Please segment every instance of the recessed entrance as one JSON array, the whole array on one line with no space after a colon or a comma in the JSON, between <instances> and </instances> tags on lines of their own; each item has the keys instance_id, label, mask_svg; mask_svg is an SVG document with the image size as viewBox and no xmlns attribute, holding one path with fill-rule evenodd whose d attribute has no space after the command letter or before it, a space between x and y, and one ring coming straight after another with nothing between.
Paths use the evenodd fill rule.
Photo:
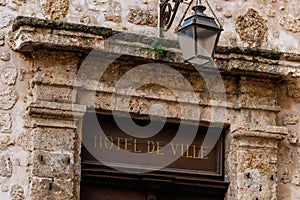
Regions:
<instances>
[{"instance_id":1,"label":"recessed entrance","mask_svg":"<svg viewBox=\"0 0 300 200\"><path fill-rule=\"evenodd\" d=\"M223 199L225 198L211 197L204 197L200 195L202 194L194 195L181 194L163 193L152 193L145 191L136 191L128 190L120 188L116 189L106 188L94 186L83 186L82 190L80 191L84 193L81 195L81 199L84 200L216 200Z\"/></svg>"},{"instance_id":2,"label":"recessed entrance","mask_svg":"<svg viewBox=\"0 0 300 200\"><path fill-rule=\"evenodd\" d=\"M220 131L220 136L215 144L211 147L204 145L205 138L207 133L208 127L190 124L179 125L185 127L182 130L192 130L191 127L196 128L197 134L193 140L189 145L184 139L173 142L179 127L178 123L167 122L158 134L149 138L138 138L127 135L116 123L113 117L109 115L97 115L92 113L85 116L83 122L82 152L81 157L82 162L81 166L82 170L81 176L81 199L94 200L162 200L167 199L178 200L184 199L191 200L214 199L223 199L229 183L224 182L223 166L224 152L224 128L212 128L216 132ZM117 155L118 151L128 153L135 155L146 155L145 160L131 159L124 159L124 157ZM164 167L154 171L160 163L156 163L161 159L168 159L173 156L175 161ZM134 121L140 125L147 125L150 121L138 119ZM166 154L167 151L163 151L165 146L169 146L170 154ZM159 159L150 159L152 155L159 156ZM97 134L100 129L105 135ZM145 174L141 168L145 168L148 170ZM187 131L184 135L188 137L190 133ZM104 155L109 155L109 161ZM130 171L134 173L127 173Z\"/></svg>"}]
</instances>

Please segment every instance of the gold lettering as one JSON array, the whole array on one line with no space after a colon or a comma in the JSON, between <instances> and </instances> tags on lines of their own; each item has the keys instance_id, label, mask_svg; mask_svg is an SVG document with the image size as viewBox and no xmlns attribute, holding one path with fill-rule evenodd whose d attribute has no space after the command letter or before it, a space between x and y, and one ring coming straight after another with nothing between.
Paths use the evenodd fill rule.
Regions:
<instances>
[{"instance_id":1,"label":"gold lettering","mask_svg":"<svg viewBox=\"0 0 300 200\"><path fill-rule=\"evenodd\" d=\"M106 137L95 135L94 138L94 147L95 149L99 148L100 149L104 148L107 150L111 150L113 147L115 143L116 145L118 150L123 149L129 152L140 153L145 151L141 149L141 147L139 142L138 139L131 138L127 138L107 136ZM206 155L208 147L202 146L198 146L194 144L191 147L187 144L170 143L173 156L180 154L181 157L189 158L194 159L209 159ZM157 156L158 155L164 155L162 142L158 141L148 140L147 143L147 153L151 154L152 153L156 151ZM142 149L146 147L142 146L143 147Z\"/></svg>"},{"instance_id":2,"label":"gold lettering","mask_svg":"<svg viewBox=\"0 0 300 200\"><path fill-rule=\"evenodd\" d=\"M158 141L157 142L157 155L163 155L163 153L159 151L163 148L162 147Z\"/></svg>"},{"instance_id":3,"label":"gold lettering","mask_svg":"<svg viewBox=\"0 0 300 200\"><path fill-rule=\"evenodd\" d=\"M102 136L100 136L99 141L99 148L102 149Z\"/></svg>"},{"instance_id":4,"label":"gold lettering","mask_svg":"<svg viewBox=\"0 0 300 200\"><path fill-rule=\"evenodd\" d=\"M113 147L113 138L110 136L109 136L105 138L105 142L104 143L105 147L107 150L111 150ZM109 143L110 146L108 146Z\"/></svg>"},{"instance_id":5,"label":"gold lettering","mask_svg":"<svg viewBox=\"0 0 300 200\"><path fill-rule=\"evenodd\" d=\"M147 153L153 153L155 149L155 143L153 141L149 141L148 139L147 144L148 142ZM151 152L150 149L150 143L152 146Z\"/></svg>"},{"instance_id":6,"label":"gold lettering","mask_svg":"<svg viewBox=\"0 0 300 200\"><path fill-rule=\"evenodd\" d=\"M141 150L137 150L137 140L135 139L133 140L134 146L134 152L139 153L141 152Z\"/></svg>"},{"instance_id":7,"label":"gold lettering","mask_svg":"<svg viewBox=\"0 0 300 200\"><path fill-rule=\"evenodd\" d=\"M131 139L128 138L123 139L125 140L124 146L124 150L127 151L131 152L130 151L132 150L128 149L128 146L131 146L131 144L129 140Z\"/></svg>"},{"instance_id":8,"label":"gold lettering","mask_svg":"<svg viewBox=\"0 0 300 200\"><path fill-rule=\"evenodd\" d=\"M189 145L186 145L186 158L193 158L193 156L191 155L189 155Z\"/></svg>"},{"instance_id":9,"label":"gold lettering","mask_svg":"<svg viewBox=\"0 0 300 200\"><path fill-rule=\"evenodd\" d=\"M178 145L177 143L175 148L173 143L171 143L171 146L174 157L175 156L177 152L178 146Z\"/></svg>"},{"instance_id":10,"label":"gold lettering","mask_svg":"<svg viewBox=\"0 0 300 200\"><path fill-rule=\"evenodd\" d=\"M204 153L206 153L206 151L204 151L204 148L207 148L202 146L201 145L199 155L200 159L207 159L209 158L207 157L204 158Z\"/></svg>"},{"instance_id":11,"label":"gold lettering","mask_svg":"<svg viewBox=\"0 0 300 200\"><path fill-rule=\"evenodd\" d=\"M123 138L117 137L117 147L119 151L120 149L121 143L121 139Z\"/></svg>"},{"instance_id":12,"label":"gold lettering","mask_svg":"<svg viewBox=\"0 0 300 200\"><path fill-rule=\"evenodd\" d=\"M204 156L203 146L201 146L200 149L200 158L203 158Z\"/></svg>"},{"instance_id":13,"label":"gold lettering","mask_svg":"<svg viewBox=\"0 0 300 200\"><path fill-rule=\"evenodd\" d=\"M196 145L193 145L193 158L196 159L200 159L200 156L198 156L200 155L196 156Z\"/></svg>"},{"instance_id":14,"label":"gold lettering","mask_svg":"<svg viewBox=\"0 0 300 200\"><path fill-rule=\"evenodd\" d=\"M183 158L184 154L184 144L181 144L181 155Z\"/></svg>"}]
</instances>

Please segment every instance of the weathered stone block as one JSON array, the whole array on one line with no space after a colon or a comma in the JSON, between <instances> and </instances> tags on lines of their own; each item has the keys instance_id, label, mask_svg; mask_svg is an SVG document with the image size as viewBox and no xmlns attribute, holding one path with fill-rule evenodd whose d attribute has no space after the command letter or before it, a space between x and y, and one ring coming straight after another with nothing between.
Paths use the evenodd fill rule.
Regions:
<instances>
[{"instance_id":1,"label":"weathered stone block","mask_svg":"<svg viewBox=\"0 0 300 200\"><path fill-rule=\"evenodd\" d=\"M11 177L12 173L12 163L9 157L5 155L0 155L0 176L5 177Z\"/></svg>"},{"instance_id":2,"label":"weathered stone block","mask_svg":"<svg viewBox=\"0 0 300 200\"><path fill-rule=\"evenodd\" d=\"M261 171L273 172L277 172L276 163L275 164L271 162L270 163L271 156L276 158L276 154L274 153L272 154L270 150L267 152L259 150L252 150L251 152L242 150L239 150L237 151L239 160L238 159L239 165L239 170L241 171L245 171L248 169L255 169Z\"/></svg>"},{"instance_id":3,"label":"weathered stone block","mask_svg":"<svg viewBox=\"0 0 300 200\"><path fill-rule=\"evenodd\" d=\"M243 94L251 94L252 96L267 97L275 98L276 96L276 86L272 80L258 79L254 78L242 77L240 81L240 92Z\"/></svg>"},{"instance_id":4,"label":"weathered stone block","mask_svg":"<svg viewBox=\"0 0 300 200\"><path fill-rule=\"evenodd\" d=\"M275 85L272 81L268 80L263 80L244 78L240 81L240 88L239 97L242 104L243 105L254 107L267 106L275 106L277 101Z\"/></svg>"},{"instance_id":5,"label":"weathered stone block","mask_svg":"<svg viewBox=\"0 0 300 200\"><path fill-rule=\"evenodd\" d=\"M285 114L282 119L283 124L284 126L289 125L295 125L299 123L299 116L297 114L289 113L287 114Z\"/></svg>"},{"instance_id":6,"label":"weathered stone block","mask_svg":"<svg viewBox=\"0 0 300 200\"><path fill-rule=\"evenodd\" d=\"M11 187L10 196L11 196L11 200L24 200L25 198L24 190L21 186L17 185L15 185Z\"/></svg>"},{"instance_id":7,"label":"weathered stone block","mask_svg":"<svg viewBox=\"0 0 300 200\"><path fill-rule=\"evenodd\" d=\"M300 84L291 84L287 86L287 96L292 98L294 99L296 103L300 103Z\"/></svg>"},{"instance_id":8,"label":"weathered stone block","mask_svg":"<svg viewBox=\"0 0 300 200\"><path fill-rule=\"evenodd\" d=\"M271 150L265 151L255 149L248 150L237 150L237 184L239 189L237 195L239 199L249 199L249 197L254 197L254 199L273 199L276 195L276 188L277 184L275 180L276 179L275 175L277 171L276 163L270 162L270 156L276 158L276 154L272 153L271 154Z\"/></svg>"},{"instance_id":9,"label":"weathered stone block","mask_svg":"<svg viewBox=\"0 0 300 200\"><path fill-rule=\"evenodd\" d=\"M108 0L107 4L106 2L107 7L106 12L107 14L104 15L105 20L110 21L117 23L121 23L122 21L122 17L121 19L122 13L122 9L121 4L119 0Z\"/></svg>"},{"instance_id":10,"label":"weathered stone block","mask_svg":"<svg viewBox=\"0 0 300 200\"><path fill-rule=\"evenodd\" d=\"M13 139L9 136L5 135L7 136L0 135L0 150L4 150L5 149L9 146L14 144L14 143Z\"/></svg>"},{"instance_id":11,"label":"weathered stone block","mask_svg":"<svg viewBox=\"0 0 300 200\"><path fill-rule=\"evenodd\" d=\"M289 171L287 167L285 166L279 166L278 169L278 180L281 182L285 184L289 182L290 182Z\"/></svg>"},{"instance_id":12,"label":"weathered stone block","mask_svg":"<svg viewBox=\"0 0 300 200\"><path fill-rule=\"evenodd\" d=\"M121 16L122 14L122 7L120 1L121 0L107 0L107 5L106 3L107 7L106 12L110 14L110 15L117 16Z\"/></svg>"},{"instance_id":13,"label":"weathered stone block","mask_svg":"<svg viewBox=\"0 0 300 200\"><path fill-rule=\"evenodd\" d=\"M2 51L0 55L0 59L4 61L9 61L11 58L11 54L10 53L6 51Z\"/></svg>"},{"instance_id":14,"label":"weathered stone block","mask_svg":"<svg viewBox=\"0 0 300 200\"><path fill-rule=\"evenodd\" d=\"M276 11L274 9L268 8L264 11L266 12L267 16L271 17L275 17L276 15Z\"/></svg>"},{"instance_id":15,"label":"weathered stone block","mask_svg":"<svg viewBox=\"0 0 300 200\"><path fill-rule=\"evenodd\" d=\"M32 174L39 177L53 178L57 178L64 177L68 179L74 177L74 172L73 165L74 161L73 156L70 152L69 154L63 153L55 153L43 151L34 151L33 154L33 169Z\"/></svg>"},{"instance_id":16,"label":"weathered stone block","mask_svg":"<svg viewBox=\"0 0 300 200\"><path fill-rule=\"evenodd\" d=\"M296 169L296 170L293 174L292 176L291 183L295 184L296 186L300 186L300 169Z\"/></svg>"},{"instance_id":17,"label":"weathered stone block","mask_svg":"<svg viewBox=\"0 0 300 200\"><path fill-rule=\"evenodd\" d=\"M100 108L106 110L111 110L111 94L106 94L98 95L93 92L83 91L81 89L78 93L77 97L77 101L82 105L86 105L88 107L92 106L90 107Z\"/></svg>"},{"instance_id":18,"label":"weathered stone block","mask_svg":"<svg viewBox=\"0 0 300 200\"><path fill-rule=\"evenodd\" d=\"M0 32L0 46L3 46L5 42L5 37L4 33ZM1 1L0 3L1 5Z\"/></svg>"},{"instance_id":19,"label":"weathered stone block","mask_svg":"<svg viewBox=\"0 0 300 200\"><path fill-rule=\"evenodd\" d=\"M21 133L16 140L16 144L25 150L29 150L31 151L33 150L32 139L33 141L32 136L32 135L30 131L22 133Z\"/></svg>"},{"instance_id":20,"label":"weathered stone block","mask_svg":"<svg viewBox=\"0 0 300 200\"><path fill-rule=\"evenodd\" d=\"M227 18L231 18L232 17L232 13L230 11L226 11L225 13L224 11L224 16Z\"/></svg>"},{"instance_id":21,"label":"weathered stone block","mask_svg":"<svg viewBox=\"0 0 300 200\"><path fill-rule=\"evenodd\" d=\"M262 44L267 35L266 33L267 33L268 28L266 24L266 20L261 17L257 11L253 9L249 9L245 16L238 16L236 23L236 30L240 37L242 41L243 41L248 43L250 47L260 47Z\"/></svg>"},{"instance_id":22,"label":"weathered stone block","mask_svg":"<svg viewBox=\"0 0 300 200\"><path fill-rule=\"evenodd\" d=\"M287 137L288 140L290 144L296 144L298 142L299 138L299 137L298 133L293 131L289 131L289 133Z\"/></svg>"},{"instance_id":23,"label":"weathered stone block","mask_svg":"<svg viewBox=\"0 0 300 200\"><path fill-rule=\"evenodd\" d=\"M300 24L296 17L289 15L285 15L280 19L279 24L284 27L287 31L290 31L296 33L300 31Z\"/></svg>"},{"instance_id":24,"label":"weathered stone block","mask_svg":"<svg viewBox=\"0 0 300 200\"><path fill-rule=\"evenodd\" d=\"M6 0L0 0L0 4L1 6L5 6L6 4Z\"/></svg>"},{"instance_id":25,"label":"weathered stone block","mask_svg":"<svg viewBox=\"0 0 300 200\"><path fill-rule=\"evenodd\" d=\"M11 131L12 121L10 113L5 112L1 111L0 112L0 133L10 133Z\"/></svg>"},{"instance_id":26,"label":"weathered stone block","mask_svg":"<svg viewBox=\"0 0 300 200\"><path fill-rule=\"evenodd\" d=\"M104 10L106 8L105 4L106 4L108 0L86 0L87 5L90 10L98 11L100 10Z\"/></svg>"},{"instance_id":27,"label":"weathered stone block","mask_svg":"<svg viewBox=\"0 0 300 200\"><path fill-rule=\"evenodd\" d=\"M76 78L77 74L77 66L80 61L80 57L78 54L74 54L66 52L40 52L35 54L36 59L40 61L38 61L39 72L35 78L36 81L42 83L52 85L50 84L73 86L75 78Z\"/></svg>"},{"instance_id":28,"label":"weathered stone block","mask_svg":"<svg viewBox=\"0 0 300 200\"><path fill-rule=\"evenodd\" d=\"M84 15L80 18L80 22L86 25L88 25L90 22L90 17L85 15Z\"/></svg>"},{"instance_id":29,"label":"weathered stone block","mask_svg":"<svg viewBox=\"0 0 300 200\"><path fill-rule=\"evenodd\" d=\"M70 103L72 102L73 88L71 87L60 87L49 85L37 85L36 88L36 93L34 94L37 99L40 100L56 102Z\"/></svg>"},{"instance_id":30,"label":"weathered stone block","mask_svg":"<svg viewBox=\"0 0 300 200\"><path fill-rule=\"evenodd\" d=\"M0 16L0 29L4 28L8 26L12 23L13 19L13 16L6 13L4 13L2 12Z\"/></svg>"},{"instance_id":31,"label":"weathered stone block","mask_svg":"<svg viewBox=\"0 0 300 200\"><path fill-rule=\"evenodd\" d=\"M59 200L64 200L68 199L69 200L74 199L73 194L73 190L74 184L73 186L73 181L69 179L59 180L61 179L49 179L33 177L32 180L30 187L31 189L31 199L38 199Z\"/></svg>"},{"instance_id":32,"label":"weathered stone block","mask_svg":"<svg viewBox=\"0 0 300 200\"><path fill-rule=\"evenodd\" d=\"M110 15L105 15L105 20L110 21L117 23L121 23L122 20L120 16Z\"/></svg>"},{"instance_id":33,"label":"weathered stone block","mask_svg":"<svg viewBox=\"0 0 300 200\"><path fill-rule=\"evenodd\" d=\"M18 99L17 93L16 93L14 89L10 88L7 88L7 89L1 92L0 93L0 109L2 109L6 110L10 109L14 106Z\"/></svg>"},{"instance_id":34,"label":"weathered stone block","mask_svg":"<svg viewBox=\"0 0 300 200\"><path fill-rule=\"evenodd\" d=\"M158 20L157 17L157 13L156 13L152 11L152 12L148 10L132 9L130 9L129 13L129 17L128 21L131 23L138 25L144 25L154 27L158 26L157 25Z\"/></svg>"},{"instance_id":35,"label":"weathered stone block","mask_svg":"<svg viewBox=\"0 0 300 200\"><path fill-rule=\"evenodd\" d=\"M4 192L8 192L9 190L9 186L7 185L2 185L1 187L1 191Z\"/></svg>"},{"instance_id":36,"label":"weathered stone block","mask_svg":"<svg viewBox=\"0 0 300 200\"><path fill-rule=\"evenodd\" d=\"M11 1L19 6L24 5L22 4L26 3L26 0L13 0Z\"/></svg>"},{"instance_id":37,"label":"weathered stone block","mask_svg":"<svg viewBox=\"0 0 300 200\"><path fill-rule=\"evenodd\" d=\"M279 150L279 154L278 159L280 164L294 164L293 160L294 152L292 148L288 145L284 143L283 143L280 148Z\"/></svg>"},{"instance_id":38,"label":"weathered stone block","mask_svg":"<svg viewBox=\"0 0 300 200\"><path fill-rule=\"evenodd\" d=\"M261 110L243 110L242 112L241 110L241 115L239 116L239 120L243 120L245 123L249 123L251 125L249 126L258 125L276 125L276 115L275 113L271 111L269 112ZM249 101L249 103L245 105L251 105ZM259 106L258 104L257 106Z\"/></svg>"},{"instance_id":39,"label":"weathered stone block","mask_svg":"<svg viewBox=\"0 0 300 200\"><path fill-rule=\"evenodd\" d=\"M32 135L33 141L33 145L34 149L40 150L57 151L63 151L74 150L75 138L75 134L74 130L69 129L49 128L38 128L34 130L33 131Z\"/></svg>"},{"instance_id":40,"label":"weathered stone block","mask_svg":"<svg viewBox=\"0 0 300 200\"><path fill-rule=\"evenodd\" d=\"M54 20L64 20L66 15L67 15L69 7L69 0L41 0L41 7L44 15L47 19Z\"/></svg>"},{"instance_id":41,"label":"weathered stone block","mask_svg":"<svg viewBox=\"0 0 300 200\"><path fill-rule=\"evenodd\" d=\"M17 77L17 70L16 68L8 67L9 68L4 68L1 72L1 81L5 84L10 85L14 85L16 81Z\"/></svg>"}]
</instances>

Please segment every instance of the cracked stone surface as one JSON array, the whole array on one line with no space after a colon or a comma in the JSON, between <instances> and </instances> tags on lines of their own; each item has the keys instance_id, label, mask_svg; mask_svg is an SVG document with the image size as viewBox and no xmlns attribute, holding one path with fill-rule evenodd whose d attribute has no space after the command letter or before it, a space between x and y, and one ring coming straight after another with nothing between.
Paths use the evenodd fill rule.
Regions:
<instances>
[{"instance_id":1,"label":"cracked stone surface","mask_svg":"<svg viewBox=\"0 0 300 200\"><path fill-rule=\"evenodd\" d=\"M253 9L249 9L246 14L247 15L241 16L239 16L236 21L236 30L240 37L242 41L248 43L250 47L260 47L264 39L266 39L266 33L268 29L266 24L266 20L261 17L259 13L255 10Z\"/></svg>"},{"instance_id":2,"label":"cracked stone surface","mask_svg":"<svg viewBox=\"0 0 300 200\"><path fill-rule=\"evenodd\" d=\"M15 68L10 67L8 68L4 68L1 72L1 81L5 84L10 85L14 85L16 81L17 77L17 69Z\"/></svg>"},{"instance_id":3,"label":"cracked stone surface","mask_svg":"<svg viewBox=\"0 0 300 200\"><path fill-rule=\"evenodd\" d=\"M0 109L7 110L11 109L15 104L17 102L18 98L17 94L13 88L8 88L5 90L0 92Z\"/></svg>"}]
</instances>

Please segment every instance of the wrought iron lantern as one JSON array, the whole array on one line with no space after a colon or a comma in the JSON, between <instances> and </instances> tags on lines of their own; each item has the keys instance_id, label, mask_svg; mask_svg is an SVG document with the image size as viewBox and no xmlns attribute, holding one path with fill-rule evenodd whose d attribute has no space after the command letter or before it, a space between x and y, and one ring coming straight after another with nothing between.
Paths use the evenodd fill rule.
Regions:
<instances>
[{"instance_id":1,"label":"wrought iron lantern","mask_svg":"<svg viewBox=\"0 0 300 200\"><path fill-rule=\"evenodd\" d=\"M185 19L181 26L179 28L176 32L178 36L178 40L182 53L184 59L189 62L195 64L199 65L203 65L213 60L214 53L218 43L220 35L223 29L219 23L217 25L216 21L217 19L209 4L208 4L215 18L210 17L203 13L207 9L199 1L198 5L193 7L194 13L193 15ZM176 10L172 9L174 10L173 19L176 14L178 7L180 0L175 2L175 6ZM186 13L190 6L193 1L192 0L189 5L185 13L183 19ZM165 22L172 22L172 20L165 20ZM169 12L169 14L163 16L171 16ZM162 14L167 12L161 12ZM164 18L162 15L162 21ZM171 26L168 24L168 28ZM176 3L178 4L176 7Z\"/></svg>"}]
</instances>

